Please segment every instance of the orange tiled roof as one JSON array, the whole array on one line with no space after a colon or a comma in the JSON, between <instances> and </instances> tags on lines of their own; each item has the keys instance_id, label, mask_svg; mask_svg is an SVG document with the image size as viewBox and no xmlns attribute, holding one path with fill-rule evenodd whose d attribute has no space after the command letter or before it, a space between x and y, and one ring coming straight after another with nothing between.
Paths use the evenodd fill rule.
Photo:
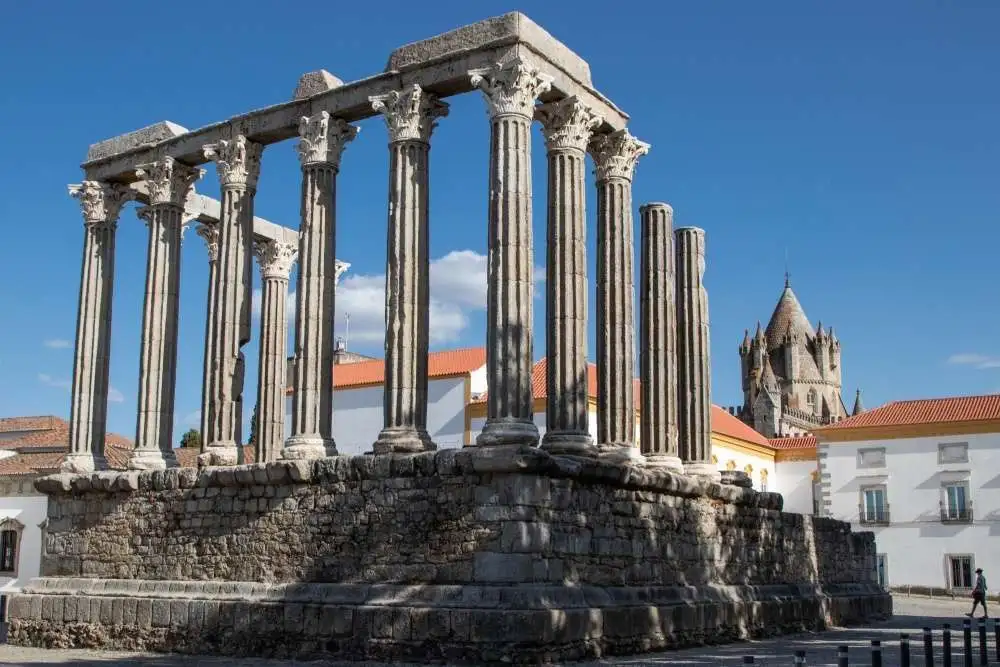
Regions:
<instances>
[{"instance_id":1,"label":"orange tiled roof","mask_svg":"<svg viewBox=\"0 0 1000 667\"><path fill-rule=\"evenodd\" d=\"M0 418L0 433L5 433L25 431L29 432L51 430L57 428L61 425L69 425L66 421L54 416L29 416L27 417L14 417Z\"/></svg>"},{"instance_id":2,"label":"orange tiled roof","mask_svg":"<svg viewBox=\"0 0 1000 667\"><path fill-rule=\"evenodd\" d=\"M770 446L777 450L786 450L801 449L816 448L818 441L817 437L813 435L806 436L774 438L768 440Z\"/></svg>"},{"instance_id":3,"label":"orange tiled roof","mask_svg":"<svg viewBox=\"0 0 1000 667\"><path fill-rule=\"evenodd\" d=\"M10 457L0 459L0 476L34 475L39 474L50 474L58 471L66 455L66 448L62 451L48 452L27 451ZM132 446L131 442L124 438L115 434L108 434L106 442L105 453L110 469L123 470L127 467L127 463Z\"/></svg>"},{"instance_id":4,"label":"orange tiled roof","mask_svg":"<svg viewBox=\"0 0 1000 667\"><path fill-rule=\"evenodd\" d=\"M486 364L486 348L477 347L435 352L428 354L428 377L433 378L457 375L474 371ZM376 360L336 365L334 372L334 386L339 389L381 384L384 380L384 360Z\"/></svg>"},{"instance_id":5,"label":"orange tiled roof","mask_svg":"<svg viewBox=\"0 0 1000 667\"><path fill-rule=\"evenodd\" d=\"M1000 420L1000 394L986 395L900 401L891 402L883 406L843 420L837 423L817 430L821 432L857 428L962 422Z\"/></svg>"},{"instance_id":6,"label":"orange tiled roof","mask_svg":"<svg viewBox=\"0 0 1000 667\"><path fill-rule=\"evenodd\" d=\"M743 422L718 406L712 405L712 428L714 433L738 439L769 448L769 442L765 437ZM534 399L547 398L546 377L547 373L546 361L544 357L534 364L532 371L532 391ZM588 396L594 399L597 395L597 368L595 364L589 362L587 376ZM635 405L639 408L641 399L641 382L635 378L633 385ZM488 396L484 393L471 402L476 403L485 403Z\"/></svg>"}]
</instances>

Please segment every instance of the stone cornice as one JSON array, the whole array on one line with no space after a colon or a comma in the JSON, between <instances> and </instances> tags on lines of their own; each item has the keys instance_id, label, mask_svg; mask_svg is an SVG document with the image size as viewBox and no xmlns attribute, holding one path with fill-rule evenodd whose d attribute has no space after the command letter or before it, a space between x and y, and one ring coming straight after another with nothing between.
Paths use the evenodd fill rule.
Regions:
<instances>
[{"instance_id":1,"label":"stone cornice","mask_svg":"<svg viewBox=\"0 0 1000 667\"><path fill-rule=\"evenodd\" d=\"M237 135L233 140L221 140L216 143L203 146L203 151L206 158L215 162L221 186L225 188L230 187L256 190L260 171L261 156L264 147L260 144L250 141L243 135Z\"/></svg>"},{"instance_id":2,"label":"stone cornice","mask_svg":"<svg viewBox=\"0 0 1000 667\"><path fill-rule=\"evenodd\" d=\"M613 178L621 178L631 181L639 158L649 152L650 144L635 139L626 128L610 134L596 136L591 142L589 149L595 163L597 180L601 181Z\"/></svg>"},{"instance_id":3,"label":"stone cornice","mask_svg":"<svg viewBox=\"0 0 1000 667\"><path fill-rule=\"evenodd\" d=\"M260 266L263 278L279 279L288 280L291 268L297 258L298 250L297 244L274 241L256 241L253 248L255 255Z\"/></svg>"},{"instance_id":4,"label":"stone cornice","mask_svg":"<svg viewBox=\"0 0 1000 667\"><path fill-rule=\"evenodd\" d=\"M332 118L328 112L323 111L310 117L301 117L299 127L300 139L297 146L297 151L303 167L313 164L327 164L339 170L341 156L346 145L356 137L361 129L338 118Z\"/></svg>"},{"instance_id":5,"label":"stone cornice","mask_svg":"<svg viewBox=\"0 0 1000 667\"><path fill-rule=\"evenodd\" d=\"M471 84L483 91L490 118L505 115L518 115L531 120L538 96L550 90L554 77L541 73L538 68L528 63L519 56L515 56L503 62L497 63L491 67L475 69L469 72Z\"/></svg>"},{"instance_id":6,"label":"stone cornice","mask_svg":"<svg viewBox=\"0 0 1000 667\"><path fill-rule=\"evenodd\" d=\"M194 189L194 183L204 175L205 170L197 167L190 167L178 162L171 157L167 157L162 160L137 167L136 173L139 178L146 181L150 205L166 204L183 207L186 203Z\"/></svg>"},{"instance_id":7,"label":"stone cornice","mask_svg":"<svg viewBox=\"0 0 1000 667\"><path fill-rule=\"evenodd\" d=\"M93 181L85 181L80 184L72 184L68 186L70 195L80 201L86 226L108 225L113 228L116 224L122 207L125 203L135 197L135 191L124 185L104 183Z\"/></svg>"},{"instance_id":8,"label":"stone cornice","mask_svg":"<svg viewBox=\"0 0 1000 667\"><path fill-rule=\"evenodd\" d=\"M383 114L389 132L390 142L415 141L427 143L437 123L437 119L448 116L449 106L434 95L426 92L416 83L408 88L369 98L373 109Z\"/></svg>"},{"instance_id":9,"label":"stone cornice","mask_svg":"<svg viewBox=\"0 0 1000 667\"><path fill-rule=\"evenodd\" d=\"M576 97L570 97L559 101L547 103L535 108L535 118L541 122L548 150L569 149L585 151L592 137L593 131L604 122L604 117L585 105Z\"/></svg>"}]
</instances>

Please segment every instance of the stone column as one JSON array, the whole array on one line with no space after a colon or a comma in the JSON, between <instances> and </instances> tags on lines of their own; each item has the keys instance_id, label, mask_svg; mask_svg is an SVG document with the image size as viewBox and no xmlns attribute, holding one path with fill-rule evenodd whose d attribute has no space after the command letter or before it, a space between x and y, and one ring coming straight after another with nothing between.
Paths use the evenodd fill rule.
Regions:
<instances>
[{"instance_id":1,"label":"stone column","mask_svg":"<svg viewBox=\"0 0 1000 667\"><path fill-rule=\"evenodd\" d=\"M300 122L298 152L302 166L301 213L298 274L297 273L294 385L291 434L280 455L286 459L318 458L337 455L333 434L333 382L335 302L336 180L343 148L358 134L358 129L324 111L311 117L303 117Z\"/></svg>"},{"instance_id":2,"label":"stone column","mask_svg":"<svg viewBox=\"0 0 1000 667\"><path fill-rule=\"evenodd\" d=\"M707 294L703 285L705 262L705 235L702 229L691 227L676 229L677 314L678 416L679 453L687 473L717 479L721 477L712 461L709 325Z\"/></svg>"},{"instance_id":3,"label":"stone column","mask_svg":"<svg viewBox=\"0 0 1000 667\"><path fill-rule=\"evenodd\" d=\"M542 123L548 154L548 191L546 285L546 353L547 375L546 429L541 446L554 453L581 455L597 454L589 429L587 336L586 178L585 169L586 149L594 129L604 120L574 97L538 106L536 115Z\"/></svg>"},{"instance_id":4,"label":"stone column","mask_svg":"<svg viewBox=\"0 0 1000 667\"><path fill-rule=\"evenodd\" d=\"M218 256L214 284L211 291L209 338L206 343L210 381L206 384L209 400L207 431L198 460L199 466L236 465L239 454L239 434L242 415L240 408L244 386L245 363L242 348L250 339L252 272L251 274L253 202L259 175L262 146L239 134L235 138L204 147L205 156L216 163L222 191L220 219L218 226Z\"/></svg>"},{"instance_id":5,"label":"stone column","mask_svg":"<svg viewBox=\"0 0 1000 667\"><path fill-rule=\"evenodd\" d=\"M134 196L134 191L124 186L85 180L82 184L69 186L70 195L80 200L83 213L85 229L71 393L69 451L60 469L64 472L78 473L108 468L104 453L108 394L116 227L122 205Z\"/></svg>"},{"instance_id":6,"label":"stone column","mask_svg":"<svg viewBox=\"0 0 1000 667\"><path fill-rule=\"evenodd\" d=\"M666 203L651 203L640 208L641 225L640 350L641 407L640 412L640 446L648 464L667 468L680 472L684 469L678 453L677 414L677 387L675 262L673 242L673 209Z\"/></svg>"},{"instance_id":7,"label":"stone column","mask_svg":"<svg viewBox=\"0 0 1000 667\"><path fill-rule=\"evenodd\" d=\"M203 450L208 437L214 404L209 393L212 375L211 358L207 351L207 342L212 340L214 319L212 315L215 287L217 279L219 233L217 224L199 224L196 233L204 239L206 245L209 263L208 292L206 311L206 331L205 335L206 349L203 360L202 398L200 431Z\"/></svg>"},{"instance_id":8,"label":"stone column","mask_svg":"<svg viewBox=\"0 0 1000 667\"><path fill-rule=\"evenodd\" d=\"M389 131L389 202L386 271L386 317L384 403L384 426L373 448L376 454L392 452L417 452L436 449L427 432L429 315L429 254L428 243L429 221L429 140L438 119L448 114L448 106L415 84L409 88L370 98L373 108L383 114Z\"/></svg>"},{"instance_id":9,"label":"stone column","mask_svg":"<svg viewBox=\"0 0 1000 667\"><path fill-rule=\"evenodd\" d=\"M634 259L632 203L632 180L638 159L649 151L649 145L636 139L625 129L610 134L594 137L590 147L596 168L598 211L597 306L598 442L602 455L614 459L639 461L642 457L635 443L635 418L634 382L635 378L634 309Z\"/></svg>"},{"instance_id":10,"label":"stone column","mask_svg":"<svg viewBox=\"0 0 1000 667\"><path fill-rule=\"evenodd\" d=\"M533 262L531 196L531 126L537 97L551 88L551 78L517 57L493 67L470 72L472 85L483 90L491 123L491 145L489 174L490 192L488 219L487 371L488 391L486 424L476 441L476 445L535 445L538 441L538 430L533 421L532 380L532 338Z\"/></svg>"},{"instance_id":11,"label":"stone column","mask_svg":"<svg viewBox=\"0 0 1000 667\"><path fill-rule=\"evenodd\" d=\"M178 466L173 447L174 400L176 379L181 243L185 199L205 170L186 166L169 157L160 161L137 168L137 176L146 182L150 204L137 212L149 228L145 292L140 347L137 429L135 443L127 466L134 470L160 469Z\"/></svg>"},{"instance_id":12,"label":"stone column","mask_svg":"<svg viewBox=\"0 0 1000 667\"><path fill-rule=\"evenodd\" d=\"M298 244L272 241L256 241L254 251L261 269L262 285L257 396L258 404L255 446L256 452L255 460L259 463L276 461L279 457L284 439L287 349L287 320L286 308L290 270L298 252Z\"/></svg>"}]
</instances>

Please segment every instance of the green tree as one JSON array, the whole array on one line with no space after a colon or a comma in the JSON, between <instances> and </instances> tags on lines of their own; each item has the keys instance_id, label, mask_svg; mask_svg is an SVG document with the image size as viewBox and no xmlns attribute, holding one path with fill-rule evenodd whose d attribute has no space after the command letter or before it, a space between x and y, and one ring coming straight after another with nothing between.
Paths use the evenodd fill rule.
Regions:
<instances>
[{"instance_id":1,"label":"green tree","mask_svg":"<svg viewBox=\"0 0 1000 667\"><path fill-rule=\"evenodd\" d=\"M250 423L250 430L249 437L246 444L249 445L255 445L257 427L258 411L259 402L255 404Z\"/></svg>"},{"instance_id":2,"label":"green tree","mask_svg":"<svg viewBox=\"0 0 1000 667\"><path fill-rule=\"evenodd\" d=\"M181 447L190 448L200 448L202 443L200 432L193 428L183 434L180 443Z\"/></svg>"}]
</instances>

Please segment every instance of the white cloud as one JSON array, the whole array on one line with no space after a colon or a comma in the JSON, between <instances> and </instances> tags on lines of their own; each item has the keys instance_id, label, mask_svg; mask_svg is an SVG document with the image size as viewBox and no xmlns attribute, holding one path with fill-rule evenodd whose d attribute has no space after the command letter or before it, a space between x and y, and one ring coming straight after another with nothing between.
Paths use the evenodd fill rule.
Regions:
<instances>
[{"instance_id":1,"label":"white cloud","mask_svg":"<svg viewBox=\"0 0 1000 667\"><path fill-rule=\"evenodd\" d=\"M119 403L124 401L124 397L121 391L113 386L109 386L108 397L108 402L114 402Z\"/></svg>"},{"instance_id":2,"label":"white cloud","mask_svg":"<svg viewBox=\"0 0 1000 667\"><path fill-rule=\"evenodd\" d=\"M192 428L196 428L200 427L201 419L201 410L196 410L183 416L179 421L182 426Z\"/></svg>"},{"instance_id":3,"label":"white cloud","mask_svg":"<svg viewBox=\"0 0 1000 667\"><path fill-rule=\"evenodd\" d=\"M68 391L71 387L71 383L69 379L54 378L50 375L39 373L37 377L38 381L47 386L63 389Z\"/></svg>"},{"instance_id":4,"label":"white cloud","mask_svg":"<svg viewBox=\"0 0 1000 667\"><path fill-rule=\"evenodd\" d=\"M484 310L486 306L487 286L487 256L467 249L452 252L430 262L430 342L435 343L457 342L469 324L468 311ZM380 342L384 339L385 319L385 274L368 275L355 274L342 277L337 289L338 329L344 327L346 316L350 317L350 341L366 343ZM536 282L544 279L544 269L536 268L534 274ZM542 292L536 287L536 296Z\"/></svg>"},{"instance_id":5,"label":"white cloud","mask_svg":"<svg viewBox=\"0 0 1000 667\"><path fill-rule=\"evenodd\" d=\"M49 348L56 349L67 349L71 347L70 341L62 339L50 339L43 342L44 346Z\"/></svg>"},{"instance_id":6,"label":"white cloud","mask_svg":"<svg viewBox=\"0 0 1000 667\"><path fill-rule=\"evenodd\" d=\"M290 324L294 323L296 307L296 295L294 291L290 291L287 296L286 301L286 322ZM255 288L252 293L252 316L259 319L261 314L262 302L262 292L260 288Z\"/></svg>"},{"instance_id":7,"label":"white cloud","mask_svg":"<svg viewBox=\"0 0 1000 667\"><path fill-rule=\"evenodd\" d=\"M971 353L953 354L948 360L948 363L955 365L962 365L971 366L977 369L991 369L1000 368L1000 357L996 357Z\"/></svg>"}]
</instances>

